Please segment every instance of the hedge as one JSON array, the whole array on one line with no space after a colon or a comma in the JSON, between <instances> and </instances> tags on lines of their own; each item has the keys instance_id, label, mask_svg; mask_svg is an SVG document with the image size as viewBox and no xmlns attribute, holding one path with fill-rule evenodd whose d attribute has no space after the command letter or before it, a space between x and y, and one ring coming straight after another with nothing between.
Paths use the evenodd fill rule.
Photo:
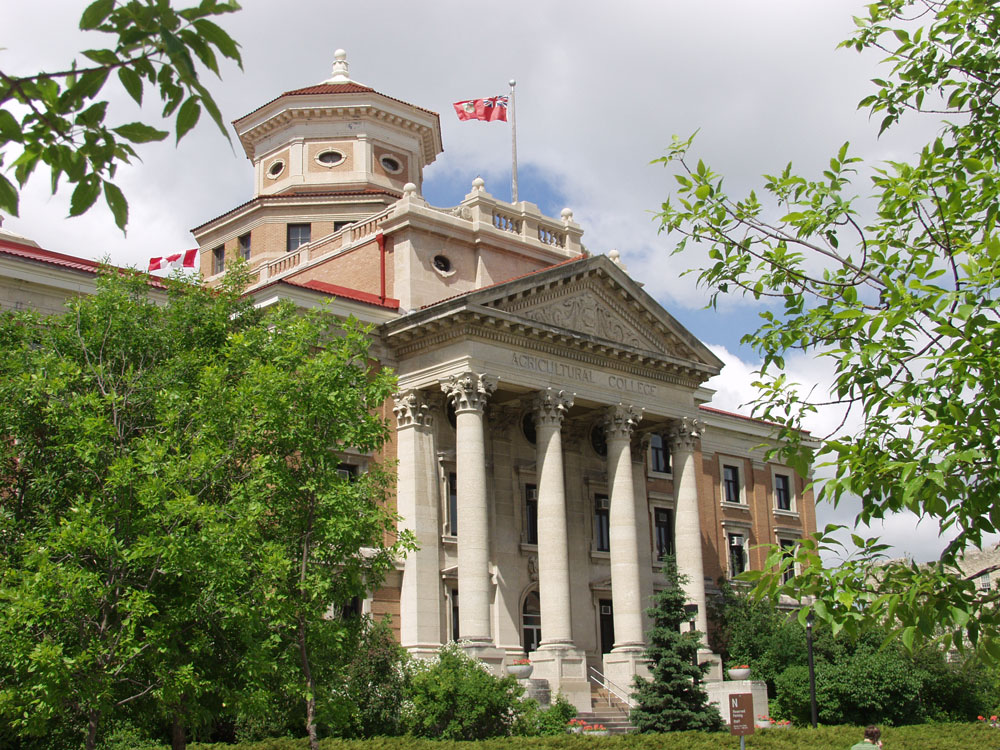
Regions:
<instances>
[{"instance_id":1,"label":"hedge","mask_svg":"<svg viewBox=\"0 0 1000 750\"><path fill-rule=\"evenodd\" d=\"M378 738L367 740L323 739L320 743L321 750L676 750L733 750L739 746L738 738L727 733L676 732L665 734L628 735L605 737L570 735L551 737L517 737L470 742L462 741L440 741L410 738ZM1000 731L981 724L932 724L884 728L882 738L886 750L967 750L1000 747ZM746 740L747 750L847 750L862 738L862 729L851 726L772 729L760 730ZM189 744L189 750L308 750L308 740L283 738L252 743L228 744Z\"/></svg>"}]
</instances>

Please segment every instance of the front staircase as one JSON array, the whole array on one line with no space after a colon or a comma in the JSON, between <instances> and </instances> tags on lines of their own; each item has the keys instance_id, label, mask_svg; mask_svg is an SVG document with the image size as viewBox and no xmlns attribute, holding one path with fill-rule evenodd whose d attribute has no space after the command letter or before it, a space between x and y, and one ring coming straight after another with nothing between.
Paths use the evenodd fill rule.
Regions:
<instances>
[{"instance_id":1,"label":"front staircase","mask_svg":"<svg viewBox=\"0 0 1000 750\"><path fill-rule=\"evenodd\" d=\"M577 717L592 725L598 724L602 725L607 729L609 734L625 734L635 729L629 721L629 708L618 696L591 681L591 712L579 713Z\"/></svg>"}]
</instances>

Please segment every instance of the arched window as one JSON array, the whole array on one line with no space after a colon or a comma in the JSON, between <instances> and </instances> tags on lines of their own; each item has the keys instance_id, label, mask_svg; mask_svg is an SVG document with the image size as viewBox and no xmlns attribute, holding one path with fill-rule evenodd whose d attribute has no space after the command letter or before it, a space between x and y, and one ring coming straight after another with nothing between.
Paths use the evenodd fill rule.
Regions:
<instances>
[{"instance_id":1,"label":"arched window","mask_svg":"<svg viewBox=\"0 0 1000 750\"><path fill-rule=\"evenodd\" d=\"M541 639L541 624L540 601L537 591L532 591L526 596L522 609L523 631L523 647L525 652L529 653L537 649Z\"/></svg>"}]
</instances>

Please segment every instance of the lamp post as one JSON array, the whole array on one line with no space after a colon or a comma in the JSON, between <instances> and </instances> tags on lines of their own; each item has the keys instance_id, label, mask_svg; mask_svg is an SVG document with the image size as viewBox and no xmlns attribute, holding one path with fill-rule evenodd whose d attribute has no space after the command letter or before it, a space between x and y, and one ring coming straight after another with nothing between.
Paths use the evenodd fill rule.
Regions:
<instances>
[{"instance_id":1,"label":"lamp post","mask_svg":"<svg viewBox=\"0 0 1000 750\"><path fill-rule=\"evenodd\" d=\"M811 721L813 729L817 728L818 714L816 695L813 649L813 629L815 618L813 611L809 610L806 620L808 663L811 707Z\"/></svg>"}]
</instances>

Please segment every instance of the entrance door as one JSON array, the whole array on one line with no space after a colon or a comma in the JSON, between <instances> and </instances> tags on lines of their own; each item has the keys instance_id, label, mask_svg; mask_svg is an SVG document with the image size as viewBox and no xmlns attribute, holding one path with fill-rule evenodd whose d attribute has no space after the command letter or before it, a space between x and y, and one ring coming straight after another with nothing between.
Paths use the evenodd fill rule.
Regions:
<instances>
[{"instance_id":1,"label":"entrance door","mask_svg":"<svg viewBox=\"0 0 1000 750\"><path fill-rule=\"evenodd\" d=\"M600 619L601 651L602 655L611 651L614 644L614 626L613 617L612 600L608 599L599 599Z\"/></svg>"},{"instance_id":2,"label":"entrance door","mask_svg":"<svg viewBox=\"0 0 1000 750\"><path fill-rule=\"evenodd\" d=\"M523 628L523 647L525 652L529 653L537 649L541 639L541 619L539 594L533 590L526 596L522 610Z\"/></svg>"}]
</instances>

